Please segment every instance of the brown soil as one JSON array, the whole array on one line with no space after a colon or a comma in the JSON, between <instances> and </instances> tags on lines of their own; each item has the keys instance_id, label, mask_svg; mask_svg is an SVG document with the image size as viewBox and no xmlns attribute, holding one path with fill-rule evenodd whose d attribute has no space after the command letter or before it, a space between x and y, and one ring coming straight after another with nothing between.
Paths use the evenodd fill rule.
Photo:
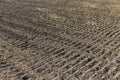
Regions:
<instances>
[{"instance_id":1,"label":"brown soil","mask_svg":"<svg viewBox=\"0 0 120 80\"><path fill-rule=\"evenodd\" d=\"M0 0L0 80L120 80L120 0Z\"/></svg>"}]
</instances>

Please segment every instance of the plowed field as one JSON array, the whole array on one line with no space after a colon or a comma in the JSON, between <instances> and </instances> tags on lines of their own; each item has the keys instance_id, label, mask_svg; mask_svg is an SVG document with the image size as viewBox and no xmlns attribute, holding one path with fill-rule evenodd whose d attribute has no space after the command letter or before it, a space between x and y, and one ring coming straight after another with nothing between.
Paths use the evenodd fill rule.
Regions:
<instances>
[{"instance_id":1,"label":"plowed field","mask_svg":"<svg viewBox=\"0 0 120 80\"><path fill-rule=\"evenodd\" d=\"M120 80L120 0L0 0L0 80Z\"/></svg>"}]
</instances>

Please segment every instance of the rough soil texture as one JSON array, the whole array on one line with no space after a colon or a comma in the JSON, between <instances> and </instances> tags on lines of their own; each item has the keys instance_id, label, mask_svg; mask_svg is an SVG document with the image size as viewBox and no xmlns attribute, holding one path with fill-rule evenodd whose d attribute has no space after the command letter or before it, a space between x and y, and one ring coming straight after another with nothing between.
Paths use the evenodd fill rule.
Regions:
<instances>
[{"instance_id":1,"label":"rough soil texture","mask_svg":"<svg viewBox=\"0 0 120 80\"><path fill-rule=\"evenodd\" d=\"M0 0L0 80L120 80L120 0Z\"/></svg>"}]
</instances>

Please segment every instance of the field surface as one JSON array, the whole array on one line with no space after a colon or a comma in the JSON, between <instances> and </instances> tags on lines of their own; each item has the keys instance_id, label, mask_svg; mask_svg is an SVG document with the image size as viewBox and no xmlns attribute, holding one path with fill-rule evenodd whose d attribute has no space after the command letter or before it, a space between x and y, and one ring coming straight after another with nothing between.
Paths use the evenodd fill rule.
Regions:
<instances>
[{"instance_id":1,"label":"field surface","mask_svg":"<svg viewBox=\"0 0 120 80\"><path fill-rule=\"evenodd\" d=\"M0 0L0 80L120 80L120 0Z\"/></svg>"}]
</instances>

